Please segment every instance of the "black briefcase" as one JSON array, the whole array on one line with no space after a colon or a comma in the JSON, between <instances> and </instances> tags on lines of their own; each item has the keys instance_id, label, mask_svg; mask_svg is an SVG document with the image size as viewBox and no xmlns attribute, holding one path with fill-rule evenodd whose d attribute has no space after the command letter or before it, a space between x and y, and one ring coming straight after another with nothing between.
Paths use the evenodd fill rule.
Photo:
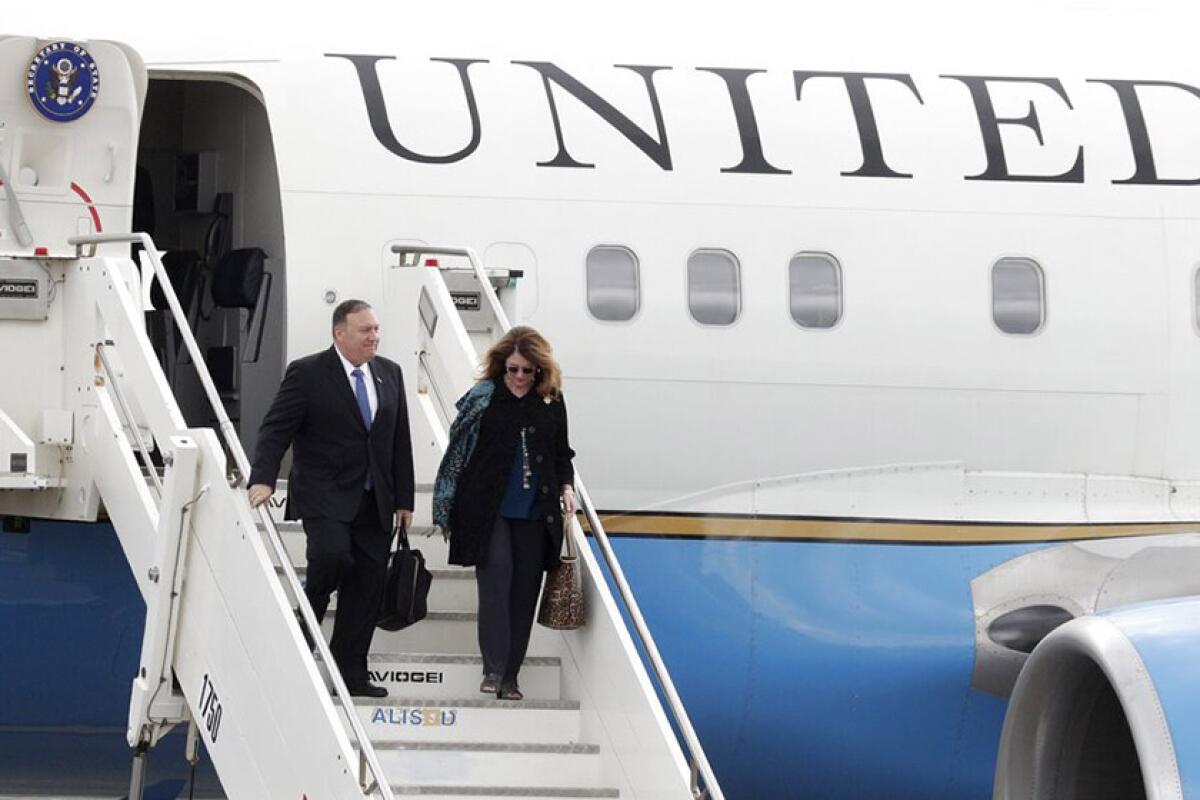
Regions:
<instances>
[{"instance_id":1,"label":"black briefcase","mask_svg":"<svg viewBox=\"0 0 1200 800\"><path fill-rule=\"evenodd\" d=\"M383 601L377 627L392 631L403 629L424 618L427 613L427 598L432 582L432 575L426 567L424 558L420 551L411 549L405 529L401 526L397 531L400 546L392 555L387 577Z\"/></svg>"}]
</instances>

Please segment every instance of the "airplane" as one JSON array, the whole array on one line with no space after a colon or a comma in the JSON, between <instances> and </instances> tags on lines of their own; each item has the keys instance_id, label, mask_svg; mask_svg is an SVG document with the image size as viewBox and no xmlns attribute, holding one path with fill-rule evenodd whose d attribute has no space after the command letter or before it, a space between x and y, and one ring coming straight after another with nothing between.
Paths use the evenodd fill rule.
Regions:
<instances>
[{"instance_id":1,"label":"airplane","mask_svg":"<svg viewBox=\"0 0 1200 800\"><path fill-rule=\"evenodd\" d=\"M96 158L137 165L134 195L100 204L79 193L81 231L146 230L178 266L195 330L248 451L287 361L326 346L333 303L360 296L381 310L385 353L418 374L412 313L388 287L398 249L453 243L478 250L510 318L545 332L565 369L574 447L605 525L725 793L732 798L904 799L1190 797L1195 791L1195 683L1185 670L1200 641L1193 613L1199 580L1200 214L1200 77L1186 56L1197 15L1183 4L1019 4L966 10L950 5L781 9L754 3L714 10L608 4L567 20L560 5L535 3L516 8L417 9L346 6L339 19L280 25L273 11L222 6L182 25L107 6L62 21L26 7L4 21L5 31L50 42L125 41L145 59L150 74L136 155L97 145ZM20 779L23 792L52 791L72 757L85 759L88 775L127 771L123 724L142 611L112 528L15 517L0 536L0 783ZM211 424L203 394L169 323L146 323L183 414L196 427ZM241 304L214 301L215 261L257 247L271 283ZM470 275L445 273L468 334L483 342L490 324ZM36 215L38 169L24 176L0 124L0 159ZM433 447L417 456L427 482L437 464ZM30 63L4 65L16 81ZM5 218L0 243L18 235Z\"/></svg>"}]
</instances>

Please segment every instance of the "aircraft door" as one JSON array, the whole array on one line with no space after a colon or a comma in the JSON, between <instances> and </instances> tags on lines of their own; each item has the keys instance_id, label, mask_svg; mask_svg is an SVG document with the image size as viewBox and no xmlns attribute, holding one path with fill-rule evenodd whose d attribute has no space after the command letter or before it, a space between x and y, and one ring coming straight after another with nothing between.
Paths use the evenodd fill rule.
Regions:
<instances>
[{"instance_id":1,"label":"aircraft door","mask_svg":"<svg viewBox=\"0 0 1200 800\"><path fill-rule=\"evenodd\" d=\"M247 450L253 452L258 428L281 379L284 363L285 311L285 260L281 197L271 124L257 90L239 78L223 75L194 75L185 80L152 74L142 126L134 207L134 227L151 233L165 252L163 260L225 404ZM198 380L170 320L158 309L148 314L150 336L189 424L210 425L212 420Z\"/></svg>"}]
</instances>

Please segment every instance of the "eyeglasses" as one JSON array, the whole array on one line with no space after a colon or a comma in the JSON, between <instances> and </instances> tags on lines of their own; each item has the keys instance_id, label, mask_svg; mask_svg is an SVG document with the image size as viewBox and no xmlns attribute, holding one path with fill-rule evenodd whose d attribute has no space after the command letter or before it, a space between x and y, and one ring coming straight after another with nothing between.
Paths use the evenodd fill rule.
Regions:
<instances>
[{"instance_id":1,"label":"eyeglasses","mask_svg":"<svg viewBox=\"0 0 1200 800\"><path fill-rule=\"evenodd\" d=\"M534 374L536 367L523 367L515 365L506 365L506 370L508 374L515 375L519 373L527 375Z\"/></svg>"}]
</instances>

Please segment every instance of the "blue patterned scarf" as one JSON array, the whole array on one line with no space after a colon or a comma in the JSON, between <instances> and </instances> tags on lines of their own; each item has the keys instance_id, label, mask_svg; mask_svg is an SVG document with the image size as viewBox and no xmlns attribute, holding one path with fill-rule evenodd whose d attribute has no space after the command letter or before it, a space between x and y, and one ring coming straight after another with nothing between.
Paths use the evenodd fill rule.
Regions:
<instances>
[{"instance_id":1,"label":"blue patterned scarf","mask_svg":"<svg viewBox=\"0 0 1200 800\"><path fill-rule=\"evenodd\" d=\"M477 383L456 402L458 413L450 428L448 445L440 464L434 486L433 503L433 523L447 530L459 478L472 454L478 439L481 418L490 403L495 387L493 380L486 379Z\"/></svg>"}]
</instances>

